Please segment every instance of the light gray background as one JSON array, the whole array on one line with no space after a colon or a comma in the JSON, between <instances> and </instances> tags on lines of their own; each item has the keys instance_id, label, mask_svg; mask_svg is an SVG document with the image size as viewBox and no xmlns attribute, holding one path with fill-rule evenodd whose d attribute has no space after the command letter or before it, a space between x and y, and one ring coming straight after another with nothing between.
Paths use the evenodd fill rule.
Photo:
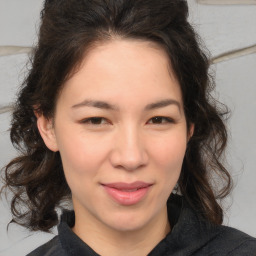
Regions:
<instances>
[{"instance_id":1,"label":"light gray background","mask_svg":"<svg viewBox=\"0 0 256 256\"><path fill-rule=\"evenodd\" d=\"M212 66L212 71L216 73L217 86L216 95L232 109L232 115L228 125L231 135L227 155L236 185L232 196L225 205L233 204L226 212L225 224L235 227L256 237L256 188L255 184L256 178L256 137L255 133L256 121L256 54L246 56L220 63ZM256 5L227 6L199 5L193 0L189 0L190 14L190 20L202 37L213 56L234 49L246 47L256 43ZM36 41L36 37L42 0L0 0L0 45L11 45L30 46ZM50 239L53 235L41 233L30 233L17 225L11 225L8 234L6 230L6 226L11 217L6 200L0 200L0 256L16 256L23 255ZM26 74L26 63L28 58L26 54L0 57L0 106L5 105L13 101L17 89ZM4 166L15 154L9 139L8 127L9 128L10 115L8 113L0 115L0 167Z\"/></svg>"}]
</instances>

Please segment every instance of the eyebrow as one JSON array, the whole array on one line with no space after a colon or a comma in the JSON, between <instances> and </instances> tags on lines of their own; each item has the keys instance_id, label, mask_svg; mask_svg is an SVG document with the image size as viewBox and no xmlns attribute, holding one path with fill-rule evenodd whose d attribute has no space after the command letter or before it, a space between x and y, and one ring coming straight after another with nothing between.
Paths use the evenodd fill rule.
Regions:
<instances>
[{"instance_id":1,"label":"eyebrow","mask_svg":"<svg viewBox=\"0 0 256 256\"><path fill-rule=\"evenodd\" d=\"M111 104L104 101L92 100L85 100L81 102L72 106L73 110L74 109L82 107L92 107L109 110L118 111L120 110L118 106L114 105ZM147 111L165 107L171 105L176 105L178 108L180 112L181 110L181 104L177 101L173 99L166 99L151 103L145 106L144 110Z\"/></svg>"},{"instance_id":2,"label":"eyebrow","mask_svg":"<svg viewBox=\"0 0 256 256\"><path fill-rule=\"evenodd\" d=\"M85 100L80 103L73 105L72 108L87 107L93 107L103 109L119 111L119 108L116 106L103 101L93 100Z\"/></svg>"},{"instance_id":3,"label":"eyebrow","mask_svg":"<svg viewBox=\"0 0 256 256\"><path fill-rule=\"evenodd\" d=\"M181 110L181 104L177 101L173 99L166 99L153 103L147 105L144 110L147 111L156 109L165 107L171 105L176 105L178 108L180 112Z\"/></svg>"}]
</instances>

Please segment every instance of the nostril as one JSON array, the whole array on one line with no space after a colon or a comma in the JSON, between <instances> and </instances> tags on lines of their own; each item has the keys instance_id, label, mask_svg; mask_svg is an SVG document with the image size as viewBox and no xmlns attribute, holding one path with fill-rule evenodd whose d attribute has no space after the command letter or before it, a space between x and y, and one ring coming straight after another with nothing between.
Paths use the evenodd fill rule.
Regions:
<instances>
[{"instance_id":1,"label":"nostril","mask_svg":"<svg viewBox=\"0 0 256 256\"><path fill-rule=\"evenodd\" d=\"M148 162L148 158L145 152L137 152L135 155L135 152L133 152L129 154L125 154L121 152L116 152L112 154L110 158L111 164L116 168L122 168L128 171L133 171L143 167L144 166L146 166Z\"/></svg>"},{"instance_id":2,"label":"nostril","mask_svg":"<svg viewBox=\"0 0 256 256\"><path fill-rule=\"evenodd\" d=\"M116 168L122 168L128 171L133 171L146 165L149 159L145 145L143 142L143 136L139 132L138 128L130 125L126 123L127 124L121 127L116 134L117 137L115 138L110 157L111 164Z\"/></svg>"}]
</instances>

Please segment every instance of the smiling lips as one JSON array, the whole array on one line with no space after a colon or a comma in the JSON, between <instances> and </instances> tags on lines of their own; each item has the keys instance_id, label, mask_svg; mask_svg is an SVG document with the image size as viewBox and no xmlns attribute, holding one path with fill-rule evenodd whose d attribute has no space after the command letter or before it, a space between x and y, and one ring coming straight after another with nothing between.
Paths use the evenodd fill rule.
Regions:
<instances>
[{"instance_id":1,"label":"smiling lips","mask_svg":"<svg viewBox=\"0 0 256 256\"><path fill-rule=\"evenodd\" d=\"M105 190L108 194L113 199L118 203L122 205L133 205L138 203L145 197L149 190L152 185L152 184L147 183L139 181L132 183L122 183L124 182L114 183L102 184Z\"/></svg>"}]
</instances>

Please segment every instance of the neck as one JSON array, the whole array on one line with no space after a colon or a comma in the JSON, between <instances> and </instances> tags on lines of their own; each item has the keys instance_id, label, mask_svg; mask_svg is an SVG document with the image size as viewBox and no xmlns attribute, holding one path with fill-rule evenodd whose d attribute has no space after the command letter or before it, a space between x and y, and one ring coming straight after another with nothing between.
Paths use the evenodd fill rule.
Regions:
<instances>
[{"instance_id":1,"label":"neck","mask_svg":"<svg viewBox=\"0 0 256 256\"><path fill-rule=\"evenodd\" d=\"M106 256L115 256L119 255L134 256L138 256L147 255L167 234L170 230L170 226L168 220L167 209L165 209L143 227L139 229L131 231L126 231L114 230L107 226L106 226L99 222L92 221L87 218L89 216L82 217L84 216L76 215L76 222L73 231L86 243L96 252L101 255Z\"/></svg>"}]
</instances>

